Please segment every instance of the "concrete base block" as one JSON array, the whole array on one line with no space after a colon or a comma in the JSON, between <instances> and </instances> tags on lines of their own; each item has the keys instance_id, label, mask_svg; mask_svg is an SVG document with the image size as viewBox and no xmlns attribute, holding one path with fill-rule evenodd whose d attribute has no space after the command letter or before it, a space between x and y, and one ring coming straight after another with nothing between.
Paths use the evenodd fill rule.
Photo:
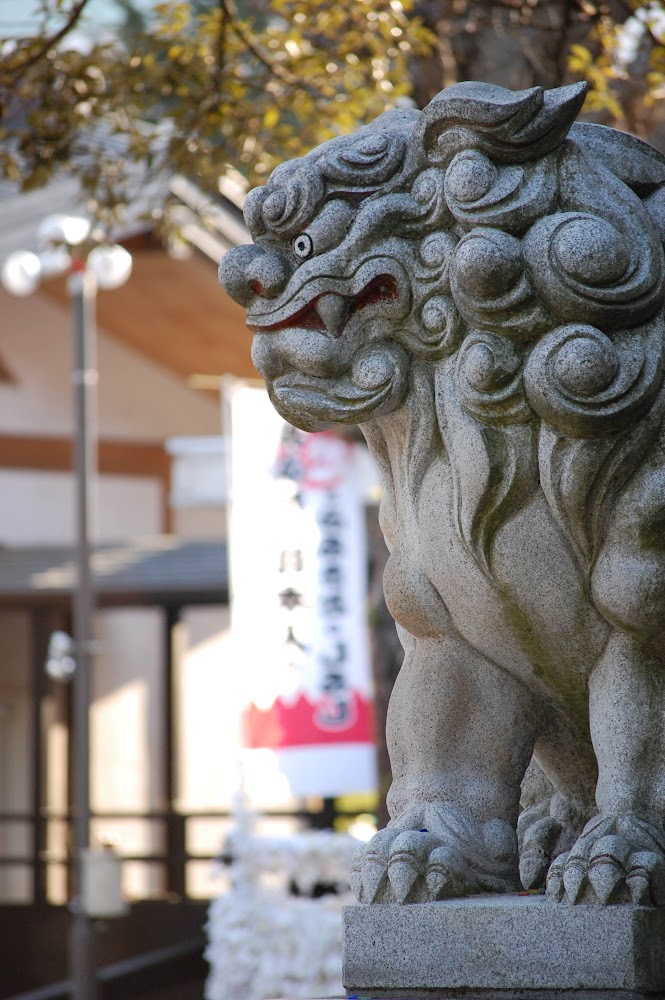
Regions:
<instances>
[{"instance_id":1,"label":"concrete base block","mask_svg":"<svg viewBox=\"0 0 665 1000\"><path fill-rule=\"evenodd\" d=\"M665 908L555 904L541 896L509 896L487 895L458 900L401 906L390 904L348 906L344 912L344 961L343 982L349 994L379 1000L433 1000L462 997L477 1000L566 1000L574 990L576 1000L610 997L615 1000L665 994Z\"/></svg>"}]
</instances>

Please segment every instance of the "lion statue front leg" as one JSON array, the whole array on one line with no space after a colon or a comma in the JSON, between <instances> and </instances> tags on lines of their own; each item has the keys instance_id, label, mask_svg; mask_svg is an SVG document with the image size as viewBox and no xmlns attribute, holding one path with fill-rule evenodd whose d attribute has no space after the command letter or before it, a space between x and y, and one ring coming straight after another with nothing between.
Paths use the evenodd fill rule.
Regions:
<instances>
[{"instance_id":1,"label":"lion statue front leg","mask_svg":"<svg viewBox=\"0 0 665 1000\"><path fill-rule=\"evenodd\" d=\"M392 695L387 730L394 779L388 798L391 823L358 852L353 869L352 885L361 902L418 902L491 891L514 891L520 887L515 826L519 803L520 781L530 759L534 736L532 700L528 692L460 639L447 637L439 639L406 639L407 654Z\"/></svg>"},{"instance_id":2,"label":"lion statue front leg","mask_svg":"<svg viewBox=\"0 0 665 1000\"><path fill-rule=\"evenodd\" d=\"M591 735L598 762L599 775L596 796L598 814L590 820L569 852L560 855L550 869L546 887L551 898L579 902L665 904L665 541L662 530L665 517L665 474L663 470L663 438L620 498L614 510L592 578L595 601L615 627L589 681Z\"/></svg>"}]
</instances>

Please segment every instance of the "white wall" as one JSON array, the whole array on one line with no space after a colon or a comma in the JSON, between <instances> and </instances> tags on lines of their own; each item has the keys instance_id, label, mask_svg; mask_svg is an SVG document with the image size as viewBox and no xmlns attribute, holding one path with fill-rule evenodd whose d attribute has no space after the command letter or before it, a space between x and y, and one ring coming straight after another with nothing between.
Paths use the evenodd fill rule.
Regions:
<instances>
[{"instance_id":1,"label":"white wall","mask_svg":"<svg viewBox=\"0 0 665 1000\"><path fill-rule=\"evenodd\" d=\"M74 544L75 536L75 498L73 477L68 473L0 469L0 496L2 500L0 519L0 544L11 546ZM124 476L100 476L95 493L96 502L91 513L91 536L98 541L113 541L133 536L156 534L161 530L162 507L160 484L154 479Z\"/></svg>"},{"instance_id":2,"label":"white wall","mask_svg":"<svg viewBox=\"0 0 665 1000\"><path fill-rule=\"evenodd\" d=\"M20 300L0 290L0 355L16 378L15 385L0 384L0 434L68 435L72 430L71 383L71 339L69 310L39 294ZM98 334L99 404L99 432L102 437L147 440L177 435L217 434L219 427L219 408L215 400L190 389L177 377L100 330Z\"/></svg>"},{"instance_id":3,"label":"white wall","mask_svg":"<svg viewBox=\"0 0 665 1000\"><path fill-rule=\"evenodd\" d=\"M177 778L177 806L184 811L198 811L230 809L239 786L241 735L238 666L230 656L229 609L221 607L189 608L184 612L178 638L179 654L175 680L176 730L181 750ZM187 846L191 853L217 854L230 821L217 819L194 819L187 823ZM209 862L189 862L187 873L187 891L194 896L211 896L220 890Z\"/></svg>"},{"instance_id":4,"label":"white wall","mask_svg":"<svg viewBox=\"0 0 665 1000\"><path fill-rule=\"evenodd\" d=\"M224 539L227 535L227 520L226 509L219 507L192 508L175 508L172 512L172 520L175 533L182 537L197 538L211 538Z\"/></svg>"},{"instance_id":5,"label":"white wall","mask_svg":"<svg viewBox=\"0 0 665 1000\"><path fill-rule=\"evenodd\" d=\"M184 809L209 809L229 807L238 786L238 750L240 737L238 687L238 669L229 656L229 609L221 606L212 608L188 608L183 615L181 654L176 697L178 728L183 749L178 776L178 805Z\"/></svg>"}]
</instances>

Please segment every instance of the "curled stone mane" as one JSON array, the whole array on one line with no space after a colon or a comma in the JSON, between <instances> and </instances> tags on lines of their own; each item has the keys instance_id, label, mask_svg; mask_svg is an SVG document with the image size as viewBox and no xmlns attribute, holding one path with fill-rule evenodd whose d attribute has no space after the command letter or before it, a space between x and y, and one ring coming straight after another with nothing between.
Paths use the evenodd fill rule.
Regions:
<instances>
[{"instance_id":1,"label":"curled stone mane","mask_svg":"<svg viewBox=\"0 0 665 1000\"><path fill-rule=\"evenodd\" d=\"M454 310L464 321L454 353L437 364L437 409L455 473L459 531L481 565L489 572L491 542L498 526L531 496L538 483L582 563L591 567L614 500L643 459L658 430L662 413L663 312L662 293L664 271L659 190L665 179L665 161L639 141L598 126L579 125L565 138L584 95L580 86L545 95L537 89L520 94L484 88L480 99L474 97L475 84L449 88L426 110L419 125L427 158L419 183L435 162L445 165L444 192L457 240L447 267ZM644 202L631 181L641 175L651 179ZM608 148L601 162L596 153L605 143Z\"/></svg>"}]
</instances>

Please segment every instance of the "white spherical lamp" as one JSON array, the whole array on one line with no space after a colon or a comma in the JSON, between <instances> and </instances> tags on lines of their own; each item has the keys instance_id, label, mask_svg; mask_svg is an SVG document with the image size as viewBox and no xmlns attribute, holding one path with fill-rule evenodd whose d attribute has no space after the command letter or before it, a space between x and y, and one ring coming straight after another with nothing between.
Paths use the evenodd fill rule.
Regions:
<instances>
[{"instance_id":1,"label":"white spherical lamp","mask_svg":"<svg viewBox=\"0 0 665 1000\"><path fill-rule=\"evenodd\" d=\"M87 259L87 267L95 276L98 286L103 289L113 289L119 287L126 282L131 273L132 265L132 257L122 246L114 245L99 245L91 251Z\"/></svg>"},{"instance_id":2,"label":"white spherical lamp","mask_svg":"<svg viewBox=\"0 0 665 1000\"><path fill-rule=\"evenodd\" d=\"M75 246L83 242L90 233L91 223L87 218L80 216L74 216L58 213L45 218L38 227L36 235L37 241L40 247L47 247L53 244L65 243L70 246Z\"/></svg>"},{"instance_id":3,"label":"white spherical lamp","mask_svg":"<svg viewBox=\"0 0 665 1000\"><path fill-rule=\"evenodd\" d=\"M7 291L16 296L26 296L34 292L38 285L42 270L41 261L37 255L29 251L17 251L7 256L0 271L0 280Z\"/></svg>"}]
</instances>

